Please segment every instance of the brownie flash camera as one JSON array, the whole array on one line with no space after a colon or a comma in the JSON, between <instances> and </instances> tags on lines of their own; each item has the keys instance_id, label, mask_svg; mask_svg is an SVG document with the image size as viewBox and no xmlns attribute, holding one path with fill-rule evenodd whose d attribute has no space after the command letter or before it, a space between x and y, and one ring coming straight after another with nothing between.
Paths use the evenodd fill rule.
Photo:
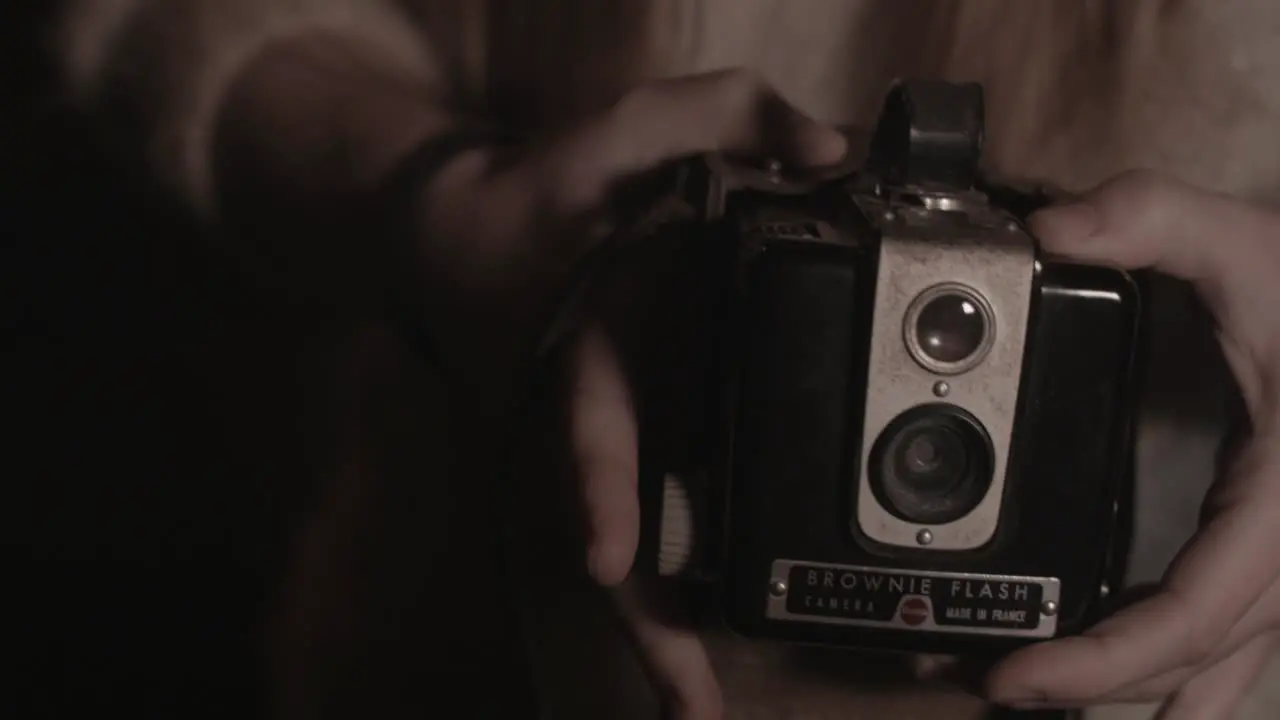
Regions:
<instances>
[{"instance_id":1,"label":"brownie flash camera","mask_svg":"<svg viewBox=\"0 0 1280 720\"><path fill-rule=\"evenodd\" d=\"M890 91L863 169L836 180L797 187L781 176L751 186L713 180L708 214L726 233L734 250L731 337L726 348L721 532L717 535L724 617L741 635L787 641L936 652L1000 649L1077 632L1093 621L1123 558L1123 518L1132 477L1133 374L1139 315L1138 285L1123 271L1043 256L1004 190L985 184L978 170L984 130L982 89L979 85L908 80Z\"/></svg>"}]
</instances>

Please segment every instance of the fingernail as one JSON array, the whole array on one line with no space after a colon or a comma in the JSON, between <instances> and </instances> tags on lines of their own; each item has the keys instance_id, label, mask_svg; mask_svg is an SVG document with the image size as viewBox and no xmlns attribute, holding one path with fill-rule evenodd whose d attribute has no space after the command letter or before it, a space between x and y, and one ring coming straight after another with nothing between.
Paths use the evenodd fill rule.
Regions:
<instances>
[{"instance_id":1,"label":"fingernail","mask_svg":"<svg viewBox=\"0 0 1280 720\"><path fill-rule=\"evenodd\" d=\"M842 163L845 159L849 152L849 143L848 139L844 134L837 131L831 131L825 139L822 146L824 162L825 165L836 165Z\"/></svg>"},{"instance_id":2,"label":"fingernail","mask_svg":"<svg viewBox=\"0 0 1280 720\"><path fill-rule=\"evenodd\" d=\"M586 568L589 576L596 582L600 582L604 563L600 549L593 544L588 546L586 556Z\"/></svg>"},{"instance_id":3,"label":"fingernail","mask_svg":"<svg viewBox=\"0 0 1280 720\"><path fill-rule=\"evenodd\" d=\"M590 577L598 584L611 587L623 581L624 577L618 577L619 571L615 569L618 563L618 558L611 556L607 546L594 544L588 547L587 556L587 570Z\"/></svg>"},{"instance_id":4,"label":"fingernail","mask_svg":"<svg viewBox=\"0 0 1280 720\"><path fill-rule=\"evenodd\" d=\"M823 128L820 132L810 134L807 143L803 143L800 149L803 154L803 163L815 168L834 166L843 162L849 151L849 145L848 140L844 134L829 128Z\"/></svg>"},{"instance_id":5,"label":"fingernail","mask_svg":"<svg viewBox=\"0 0 1280 720\"><path fill-rule=\"evenodd\" d=\"M991 700L1001 706L1021 710L1028 710L1039 709L1049 706L1050 702L1046 693L1024 690L1020 690L1016 692L996 695Z\"/></svg>"},{"instance_id":6,"label":"fingernail","mask_svg":"<svg viewBox=\"0 0 1280 720\"><path fill-rule=\"evenodd\" d=\"M1072 245L1089 240L1099 235L1102 229L1101 217L1097 209L1091 203L1071 203L1043 209L1032 216L1029 222L1031 228L1045 243L1057 245Z\"/></svg>"}]
</instances>

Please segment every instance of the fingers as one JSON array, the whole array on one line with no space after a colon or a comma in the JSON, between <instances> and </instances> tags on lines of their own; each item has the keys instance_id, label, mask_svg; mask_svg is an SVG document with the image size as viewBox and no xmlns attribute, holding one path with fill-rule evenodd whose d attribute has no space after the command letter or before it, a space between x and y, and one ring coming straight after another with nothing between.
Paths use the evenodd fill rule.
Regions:
<instances>
[{"instance_id":1,"label":"fingers","mask_svg":"<svg viewBox=\"0 0 1280 720\"><path fill-rule=\"evenodd\" d=\"M1154 597L1125 609L1084 635L1024 649L1000 664L988 679L988 692L997 700L1010 703L1050 699L1083 704L1156 674L1204 664L1246 611L1255 606L1280 572L1280 560L1271 549L1277 542L1277 504L1271 499L1255 499L1226 506L1201 530L1172 566L1163 591ZM1250 467L1243 471L1274 473L1276 468Z\"/></svg>"},{"instance_id":2,"label":"fingers","mask_svg":"<svg viewBox=\"0 0 1280 720\"><path fill-rule=\"evenodd\" d=\"M1239 199L1208 192L1152 172L1130 172L1104 184L1074 202L1040 211L1030 219L1030 226L1047 251L1087 261L1115 264L1128 268L1151 267L1194 283L1228 335L1245 344L1249 352L1274 356L1277 341L1274 318L1260 308L1280 307L1280 284L1273 279L1280 264L1280 213Z\"/></svg>"},{"instance_id":3,"label":"fingers","mask_svg":"<svg viewBox=\"0 0 1280 720\"><path fill-rule=\"evenodd\" d=\"M626 379L608 337L596 327L586 329L576 347L570 408L574 456L577 463L587 520L589 573L602 585L612 586L617 609L654 684L663 695L673 717L683 720L719 720L721 716L720 692L711 665L696 631L681 622L679 598L657 579L643 573L630 573L640 533L636 426Z\"/></svg>"},{"instance_id":4,"label":"fingers","mask_svg":"<svg viewBox=\"0 0 1280 720\"><path fill-rule=\"evenodd\" d=\"M1200 663L1185 665L1163 672L1144 680L1121 687L1098 698L1099 702L1109 703L1122 702L1141 702L1162 699L1208 669L1221 663L1240 652L1243 648L1264 635L1276 635L1271 629L1275 624L1280 606L1280 580L1269 588L1246 614L1241 618L1207 658Z\"/></svg>"},{"instance_id":5,"label":"fingers","mask_svg":"<svg viewBox=\"0 0 1280 720\"><path fill-rule=\"evenodd\" d=\"M585 330L573 350L569 406L572 453L579 479L584 509L587 538L587 568L592 577L601 584L611 586L622 582L629 572L637 548L640 531L636 425L626 378L608 339L597 326Z\"/></svg>"},{"instance_id":6,"label":"fingers","mask_svg":"<svg viewBox=\"0 0 1280 720\"><path fill-rule=\"evenodd\" d=\"M571 217L597 206L619 181L679 159L709 153L741 154L757 158L772 158L789 165L808 167L835 165L843 159L848 149L845 136L833 128L816 122L786 102L756 74L743 70L727 70L652 82L634 90L606 112L555 144L546 157L547 188L557 212Z\"/></svg>"},{"instance_id":7,"label":"fingers","mask_svg":"<svg viewBox=\"0 0 1280 720\"><path fill-rule=\"evenodd\" d=\"M591 575L602 585L611 586L618 612L653 683L662 694L672 717L682 720L721 720L721 695L710 661L696 631L680 620L680 599L673 588L644 573L630 573L639 540L640 527L638 491L637 432L627 381L609 338L595 325L584 331L574 347L571 368L572 387L569 406L573 454L580 480L588 534L587 566Z\"/></svg>"},{"instance_id":8,"label":"fingers","mask_svg":"<svg viewBox=\"0 0 1280 720\"><path fill-rule=\"evenodd\" d=\"M1274 212L1234 198L1205 191L1157 173L1138 170L1118 176L1071 203L1046 209L1032 217L1030 224L1047 250L1083 259L1115 263L1127 267L1154 267L1190 281L1220 277L1226 272L1255 264L1262 255L1274 256L1280 219Z\"/></svg>"},{"instance_id":9,"label":"fingers","mask_svg":"<svg viewBox=\"0 0 1280 720\"><path fill-rule=\"evenodd\" d=\"M633 576L613 591L617 608L637 647L641 659L652 681L664 697L671 716L677 720L721 720L723 713L721 692L708 655L696 631L679 621L679 598L674 595L674 586L644 577Z\"/></svg>"},{"instance_id":10,"label":"fingers","mask_svg":"<svg viewBox=\"0 0 1280 720\"><path fill-rule=\"evenodd\" d=\"M1097 702L1106 704L1156 701L1165 700L1194 684L1204 685L1199 678L1212 677L1211 685L1220 685L1232 678L1237 679L1249 666L1243 658L1256 658L1259 652L1269 657L1277 644L1273 631L1253 636L1231 650L1215 656L1212 660L1199 666L1178 668L1125 687L1099 698ZM1195 696L1195 691L1187 697ZM1243 687L1241 693L1249 688Z\"/></svg>"},{"instance_id":11,"label":"fingers","mask_svg":"<svg viewBox=\"0 0 1280 720\"><path fill-rule=\"evenodd\" d=\"M1280 539L1280 488L1273 487L1280 472L1274 451L1259 443L1246 452L1221 485L1221 506L1174 563L1159 595L1120 612L1085 635L1030 648L1009 658L989 677L989 691L1005 702L1035 700L1080 705L1103 697L1150 692L1155 684L1180 682L1244 644L1275 621L1273 604L1259 599L1280 573L1280 563L1271 549ZM1150 173L1131 173L1101 186L1078 202L1040 212L1030 222L1046 250L1087 261L1131 267L1152 267L1193 282L1219 321L1223 339L1256 421L1261 420L1258 372L1272 342L1274 320L1258 308L1280 306L1273 274L1280 261L1280 215L1233 199L1209 193Z\"/></svg>"},{"instance_id":12,"label":"fingers","mask_svg":"<svg viewBox=\"0 0 1280 720\"><path fill-rule=\"evenodd\" d=\"M1275 655L1276 639L1274 635L1268 634L1255 639L1233 655L1202 673L1183 686L1168 700L1158 716L1159 720L1229 720L1235 716L1237 708L1257 679Z\"/></svg>"},{"instance_id":13,"label":"fingers","mask_svg":"<svg viewBox=\"0 0 1280 720\"><path fill-rule=\"evenodd\" d=\"M1242 649L1262 636L1274 634L1269 630L1274 624L1277 613L1275 609L1280 601L1280 581L1271 587L1225 637L1215 650L1203 662L1183 666L1158 674L1153 677L1125 686L1105 695L1102 700L1112 702L1146 701L1165 697L1194 677L1238 654Z\"/></svg>"},{"instance_id":14,"label":"fingers","mask_svg":"<svg viewBox=\"0 0 1280 720\"><path fill-rule=\"evenodd\" d=\"M841 161L847 152L846 138L833 128L819 124L789 104L757 74L744 70L729 70L677 78L644 86L627 97L612 111L613 131L632 141L618 144L613 155L619 167L635 172L676 159L702 153L728 153L774 158L786 164L809 166L833 165Z\"/></svg>"},{"instance_id":15,"label":"fingers","mask_svg":"<svg viewBox=\"0 0 1280 720\"><path fill-rule=\"evenodd\" d=\"M1277 639L1273 632L1254 637L1239 648L1199 667L1186 667L1167 672L1094 699L1091 705L1120 704L1165 701L1158 720L1227 720L1234 716L1234 710L1275 654ZM1041 699L1018 704L1022 707L1069 707L1081 704L1061 700Z\"/></svg>"}]
</instances>

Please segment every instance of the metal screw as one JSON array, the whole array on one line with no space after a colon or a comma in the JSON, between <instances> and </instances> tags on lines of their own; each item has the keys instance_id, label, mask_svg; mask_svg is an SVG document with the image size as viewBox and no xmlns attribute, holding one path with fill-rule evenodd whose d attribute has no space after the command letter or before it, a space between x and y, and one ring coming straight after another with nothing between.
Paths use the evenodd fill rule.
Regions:
<instances>
[{"instance_id":1,"label":"metal screw","mask_svg":"<svg viewBox=\"0 0 1280 720\"><path fill-rule=\"evenodd\" d=\"M945 397L949 394L951 389L949 383L945 381L938 381L933 387L933 391L936 396L941 398Z\"/></svg>"},{"instance_id":2,"label":"metal screw","mask_svg":"<svg viewBox=\"0 0 1280 720\"><path fill-rule=\"evenodd\" d=\"M769 175L771 183L780 183L783 164L778 159L769 159L766 163L765 168Z\"/></svg>"},{"instance_id":3,"label":"metal screw","mask_svg":"<svg viewBox=\"0 0 1280 720\"><path fill-rule=\"evenodd\" d=\"M917 533L916 538L919 545L928 545L932 543L934 538L932 532L927 529L922 529Z\"/></svg>"},{"instance_id":4,"label":"metal screw","mask_svg":"<svg viewBox=\"0 0 1280 720\"><path fill-rule=\"evenodd\" d=\"M1018 232L1020 229L1020 227L1016 221L1011 221L1006 222L1006 229L1010 232Z\"/></svg>"},{"instance_id":5,"label":"metal screw","mask_svg":"<svg viewBox=\"0 0 1280 720\"><path fill-rule=\"evenodd\" d=\"M897 217L895 212L891 210L885 210L882 215L883 220L887 222L891 222L896 221Z\"/></svg>"},{"instance_id":6,"label":"metal screw","mask_svg":"<svg viewBox=\"0 0 1280 720\"><path fill-rule=\"evenodd\" d=\"M1103 582L1100 587L1099 592L1099 596L1104 599L1108 597L1111 593L1111 591L1108 583Z\"/></svg>"},{"instance_id":7,"label":"metal screw","mask_svg":"<svg viewBox=\"0 0 1280 720\"><path fill-rule=\"evenodd\" d=\"M1058 611L1058 605L1056 601L1049 600L1042 603L1041 611L1043 616L1050 617L1055 616Z\"/></svg>"},{"instance_id":8,"label":"metal screw","mask_svg":"<svg viewBox=\"0 0 1280 720\"><path fill-rule=\"evenodd\" d=\"M771 595L775 597L781 597L786 595L787 591L787 587L786 583L780 580L775 580L770 583L769 590Z\"/></svg>"}]
</instances>

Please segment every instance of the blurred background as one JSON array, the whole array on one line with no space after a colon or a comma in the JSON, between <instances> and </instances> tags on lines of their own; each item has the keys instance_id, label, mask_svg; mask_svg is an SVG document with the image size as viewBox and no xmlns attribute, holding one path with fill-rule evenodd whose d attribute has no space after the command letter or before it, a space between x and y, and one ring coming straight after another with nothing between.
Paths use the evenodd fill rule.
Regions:
<instances>
[{"instance_id":1,"label":"blurred background","mask_svg":"<svg viewBox=\"0 0 1280 720\"><path fill-rule=\"evenodd\" d=\"M299 416L308 374L298 361L307 323L298 321L301 311L255 293L227 260L193 234L181 218L150 199L144 185L118 171L96 150L90 131L58 100L47 39L57 2L8 0L0 6L5 96L0 116L0 429L4 563L1 567L0 718L81 717L110 708L137 718L243 717L261 693L259 628L270 602L267 579L281 568L285 534L298 509L284 500L305 474Z\"/></svg>"}]
</instances>

